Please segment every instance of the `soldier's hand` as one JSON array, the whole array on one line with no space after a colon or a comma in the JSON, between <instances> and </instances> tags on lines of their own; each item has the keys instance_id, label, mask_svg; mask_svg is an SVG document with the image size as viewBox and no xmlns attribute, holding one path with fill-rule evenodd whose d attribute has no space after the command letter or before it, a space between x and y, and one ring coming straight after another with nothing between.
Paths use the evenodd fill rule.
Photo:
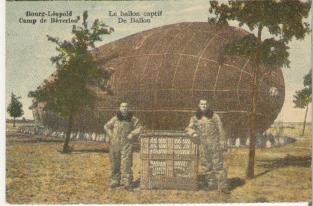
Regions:
<instances>
[{"instance_id":1,"label":"soldier's hand","mask_svg":"<svg viewBox=\"0 0 313 206\"><path fill-rule=\"evenodd\" d=\"M192 137L196 138L197 137L198 137L197 133L193 133Z\"/></svg>"},{"instance_id":2,"label":"soldier's hand","mask_svg":"<svg viewBox=\"0 0 313 206\"><path fill-rule=\"evenodd\" d=\"M127 137L128 140L132 140L133 139L133 135L131 134L130 133Z\"/></svg>"},{"instance_id":3,"label":"soldier's hand","mask_svg":"<svg viewBox=\"0 0 313 206\"><path fill-rule=\"evenodd\" d=\"M198 144L200 143L200 141L198 137L199 137L197 133L193 133L192 136L191 140L192 140L193 143Z\"/></svg>"}]
</instances>

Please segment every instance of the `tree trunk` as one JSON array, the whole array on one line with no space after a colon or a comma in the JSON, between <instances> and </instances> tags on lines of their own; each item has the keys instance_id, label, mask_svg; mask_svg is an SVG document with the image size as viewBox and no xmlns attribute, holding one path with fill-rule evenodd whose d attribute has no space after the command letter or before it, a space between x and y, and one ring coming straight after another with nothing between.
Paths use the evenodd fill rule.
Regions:
<instances>
[{"instance_id":1,"label":"tree trunk","mask_svg":"<svg viewBox=\"0 0 313 206\"><path fill-rule=\"evenodd\" d=\"M309 105L309 103L306 107L305 117L304 120L302 134L301 136L305 136L304 135L306 124L306 122L308 110Z\"/></svg>"},{"instance_id":2,"label":"tree trunk","mask_svg":"<svg viewBox=\"0 0 313 206\"><path fill-rule=\"evenodd\" d=\"M256 140L256 112L257 92L257 74L258 73L254 72L253 80L252 97L252 112L250 116L250 138L249 151L248 164L246 176L248 178L253 178L254 176L255 152Z\"/></svg>"},{"instance_id":3,"label":"tree trunk","mask_svg":"<svg viewBox=\"0 0 313 206\"><path fill-rule=\"evenodd\" d=\"M251 97L252 95L252 111L250 115L250 140L249 151L248 164L246 172L246 177L249 179L254 177L255 154L256 138L256 132L257 134L256 127L257 121L256 117L257 113L257 107L258 87L258 75L260 71L261 55L261 50L260 52L261 44L262 42L261 37L263 26L260 24L258 27L258 36L257 34L258 47L256 51L255 58L255 64L256 66L253 72L252 92Z\"/></svg>"},{"instance_id":4,"label":"tree trunk","mask_svg":"<svg viewBox=\"0 0 313 206\"><path fill-rule=\"evenodd\" d=\"M71 113L68 120L66 135L64 142L63 149L63 153L67 153L71 152L70 149L69 145L72 128L73 122L73 117L72 113Z\"/></svg>"},{"instance_id":5,"label":"tree trunk","mask_svg":"<svg viewBox=\"0 0 313 206\"><path fill-rule=\"evenodd\" d=\"M13 127L15 127L15 116L13 119Z\"/></svg>"}]
</instances>

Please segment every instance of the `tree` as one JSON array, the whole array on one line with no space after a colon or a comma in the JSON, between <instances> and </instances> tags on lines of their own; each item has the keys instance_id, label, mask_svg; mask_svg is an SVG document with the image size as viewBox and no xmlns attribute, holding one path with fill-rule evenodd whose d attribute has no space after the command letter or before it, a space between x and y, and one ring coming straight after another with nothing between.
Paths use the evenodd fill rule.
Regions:
<instances>
[{"instance_id":1,"label":"tree","mask_svg":"<svg viewBox=\"0 0 313 206\"><path fill-rule=\"evenodd\" d=\"M304 133L306 124L306 120L308 111L309 105L312 101L312 70L310 70L309 73L304 76L304 82L303 80L304 87L302 90L298 90L293 97L294 97L293 102L294 103L296 108L306 108L304 120L303 125L302 134L301 134L303 137Z\"/></svg>"},{"instance_id":2,"label":"tree","mask_svg":"<svg viewBox=\"0 0 313 206\"><path fill-rule=\"evenodd\" d=\"M11 93L11 101L7 108L7 111L12 118L13 116L13 127L15 127L15 122L16 118L21 117L24 113L22 107L22 103L18 100L22 97L18 97L13 93Z\"/></svg>"},{"instance_id":3,"label":"tree","mask_svg":"<svg viewBox=\"0 0 313 206\"><path fill-rule=\"evenodd\" d=\"M289 60L288 43L294 38L298 40L302 39L310 32L309 24L302 20L308 17L310 9L311 2L305 2L298 0L268 0L266 1L228 1L228 3L220 3L217 1L211 1L209 12L213 14L213 18L209 18L209 22L223 26L228 25L230 21L238 22L238 27L247 26L251 33L238 40L229 43L225 48L224 55L236 55L245 57L250 59L255 66L252 73L251 104L252 108L250 112L250 138L249 155L247 171L247 178L254 178L254 162L255 156L256 132L257 101L260 78L264 73L277 68L285 67L289 67ZM271 38L264 39L264 32L268 33ZM264 72L261 68L262 64L269 70Z\"/></svg>"},{"instance_id":4,"label":"tree","mask_svg":"<svg viewBox=\"0 0 313 206\"><path fill-rule=\"evenodd\" d=\"M88 16L88 12L84 10L83 17L82 26L72 25L72 39L62 41L57 38L47 35L48 40L56 44L56 50L59 54L50 58L51 62L56 65L56 71L53 79L45 80L42 86L40 86L34 91L29 91L29 97L33 97L34 101L32 107L37 107L40 102L43 106L44 111L52 112L66 120L66 136L64 141L63 150L64 154L70 152L69 142L75 115L79 113L83 108L92 107L94 106L95 98L96 96L92 89L96 86L100 87L103 91L109 91L109 87L107 83L112 73L112 70L98 66L92 55L91 50L95 48L95 43L101 41L104 34L110 34L115 30L97 19L93 23L89 29L87 20Z\"/></svg>"}]
</instances>

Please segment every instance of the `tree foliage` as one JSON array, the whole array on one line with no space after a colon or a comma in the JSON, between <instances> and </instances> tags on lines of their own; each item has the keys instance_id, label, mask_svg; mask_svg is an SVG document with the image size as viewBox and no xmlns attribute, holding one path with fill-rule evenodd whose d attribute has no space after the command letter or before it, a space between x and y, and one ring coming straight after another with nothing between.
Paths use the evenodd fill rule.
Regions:
<instances>
[{"instance_id":1,"label":"tree foliage","mask_svg":"<svg viewBox=\"0 0 313 206\"><path fill-rule=\"evenodd\" d=\"M304 88L301 90L297 90L294 96L293 103L294 103L296 108L304 108L309 104L312 102L312 70L310 70L310 72L304 76L304 82L303 80Z\"/></svg>"},{"instance_id":2,"label":"tree foliage","mask_svg":"<svg viewBox=\"0 0 313 206\"><path fill-rule=\"evenodd\" d=\"M262 32L265 27L272 37L264 40L258 39L258 35L250 34L235 42L228 44L224 53L230 55L255 56L258 49L260 54L260 63L270 68L281 67L289 67L289 55L287 43L294 38L297 39L303 39L310 30L309 24L303 21L303 19L308 17L310 9L311 3L310 1L305 2L298 0L268 0L264 1L231 1L221 4L216 1L210 1L211 7L208 11L215 16L213 18L209 18L209 21L221 25L228 25L230 21L238 21L240 27L247 26L251 32L252 31Z\"/></svg>"},{"instance_id":3,"label":"tree foliage","mask_svg":"<svg viewBox=\"0 0 313 206\"><path fill-rule=\"evenodd\" d=\"M89 29L87 20L88 16L88 12L86 10L83 14L82 26L73 25L72 32L73 37L69 40L62 41L58 38L47 35L48 40L56 44L57 55L50 58L51 62L58 68L54 74L53 79L45 80L43 84L34 91L29 92L29 96L34 98L33 106L36 107L40 102L44 103L44 109L54 112L62 117L66 118L74 112L75 113L85 106L92 106L94 102L95 96L88 86L96 85L105 90L109 90L107 82L112 74L112 70L99 67L94 60L90 51L91 49L95 48L95 43L101 41L103 35L110 34L115 30L97 19L93 23Z\"/></svg>"},{"instance_id":4,"label":"tree foliage","mask_svg":"<svg viewBox=\"0 0 313 206\"><path fill-rule=\"evenodd\" d=\"M21 97L17 97L14 93L11 93L11 100L7 108L7 111L11 117L15 118L13 119L20 117L24 114L24 112L22 108L22 104L19 99L21 99Z\"/></svg>"}]
</instances>

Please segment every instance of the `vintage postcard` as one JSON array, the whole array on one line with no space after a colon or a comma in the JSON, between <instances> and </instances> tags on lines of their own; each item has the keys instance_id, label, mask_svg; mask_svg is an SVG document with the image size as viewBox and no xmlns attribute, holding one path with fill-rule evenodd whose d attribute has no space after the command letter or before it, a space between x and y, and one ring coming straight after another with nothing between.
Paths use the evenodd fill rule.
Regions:
<instances>
[{"instance_id":1,"label":"vintage postcard","mask_svg":"<svg viewBox=\"0 0 313 206\"><path fill-rule=\"evenodd\" d=\"M233 203L302 202L310 204L312 196L311 104L312 100L311 37L311 1L292 0L240 1L171 0L161 1L6 1L6 103L6 202L12 204L63 204L162 203Z\"/></svg>"}]
</instances>

